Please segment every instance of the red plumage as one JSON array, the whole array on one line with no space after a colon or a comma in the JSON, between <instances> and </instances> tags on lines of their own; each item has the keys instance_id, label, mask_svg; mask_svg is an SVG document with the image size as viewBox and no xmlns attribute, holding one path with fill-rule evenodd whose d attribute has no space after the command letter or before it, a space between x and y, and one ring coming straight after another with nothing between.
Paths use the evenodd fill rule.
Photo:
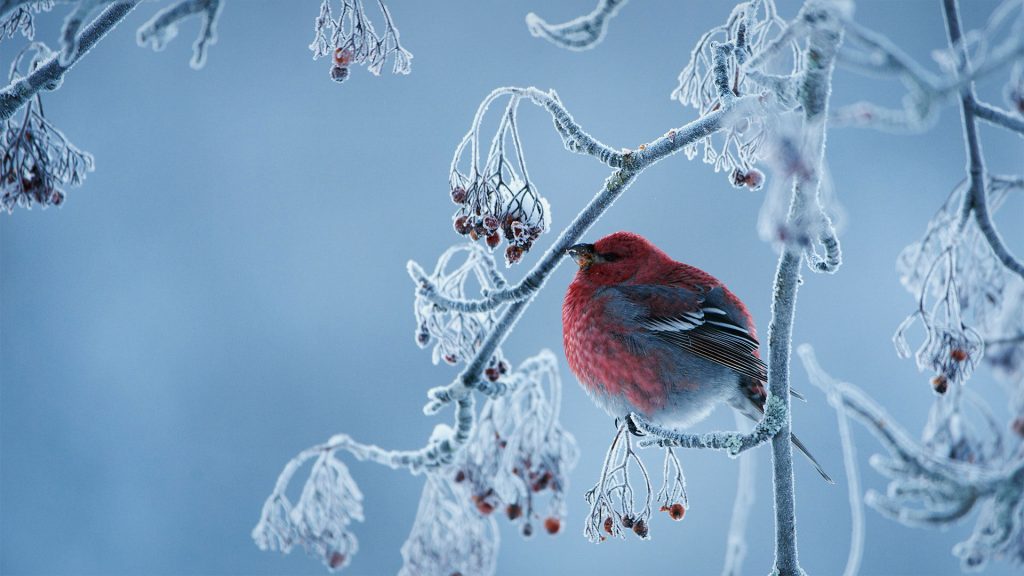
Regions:
<instances>
[{"instance_id":1,"label":"red plumage","mask_svg":"<svg viewBox=\"0 0 1024 576\"><path fill-rule=\"evenodd\" d=\"M760 358L756 331L752 317L743 303L715 277L697 268L675 261L640 235L618 231L591 245L583 244L572 247L569 252L581 267L568 289L563 306L563 337L568 364L592 398L616 418L635 411L654 423L669 427L686 427L705 417L718 403L725 402L754 420L759 418L766 400L767 368ZM806 453L796 437L793 442Z\"/></svg>"}]
</instances>

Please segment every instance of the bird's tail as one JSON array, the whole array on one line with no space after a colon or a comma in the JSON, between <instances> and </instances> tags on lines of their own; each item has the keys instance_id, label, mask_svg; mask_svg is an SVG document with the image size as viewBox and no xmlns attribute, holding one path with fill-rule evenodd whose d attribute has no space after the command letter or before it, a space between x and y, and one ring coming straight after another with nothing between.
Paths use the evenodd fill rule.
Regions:
<instances>
[{"instance_id":1,"label":"bird's tail","mask_svg":"<svg viewBox=\"0 0 1024 576\"><path fill-rule=\"evenodd\" d=\"M831 484L835 484L835 482L823 469L819 463L802 442L795 434L791 434L791 439L793 444L813 465L824 480Z\"/></svg>"}]
</instances>

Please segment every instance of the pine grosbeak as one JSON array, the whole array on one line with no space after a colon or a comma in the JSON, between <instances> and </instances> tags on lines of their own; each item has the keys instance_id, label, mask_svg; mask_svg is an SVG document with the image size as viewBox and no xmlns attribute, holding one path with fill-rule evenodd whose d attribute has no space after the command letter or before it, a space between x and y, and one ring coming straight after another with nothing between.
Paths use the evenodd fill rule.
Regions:
<instances>
[{"instance_id":1,"label":"pine grosbeak","mask_svg":"<svg viewBox=\"0 0 1024 576\"><path fill-rule=\"evenodd\" d=\"M760 419L766 399L767 365L760 359L754 322L744 304L717 279L695 267L676 262L640 235L619 231L591 244L577 244L567 251L580 267L566 294L563 306L563 339L569 365L591 397L614 417L620 418L634 412L659 425L671 428L687 427L706 417L722 400L755 422ZM791 440L827 481L833 482L794 434Z\"/></svg>"}]
</instances>

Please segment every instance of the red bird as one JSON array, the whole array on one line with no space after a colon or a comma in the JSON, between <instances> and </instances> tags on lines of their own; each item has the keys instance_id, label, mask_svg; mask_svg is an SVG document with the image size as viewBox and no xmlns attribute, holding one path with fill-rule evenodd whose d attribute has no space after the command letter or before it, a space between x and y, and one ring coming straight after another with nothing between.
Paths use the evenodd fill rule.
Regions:
<instances>
[{"instance_id":1,"label":"red bird","mask_svg":"<svg viewBox=\"0 0 1024 576\"><path fill-rule=\"evenodd\" d=\"M568 289L563 306L563 338L569 365L589 395L613 417L624 417L632 411L659 425L670 428L688 427L706 417L717 404L724 401L750 419L759 421L766 399L767 366L760 358L754 321L743 303L717 279L697 268L675 261L644 238L634 233L618 232L600 239L596 244L577 244L566 251L580 267ZM810 460L825 480L833 482L794 434L791 441Z\"/></svg>"}]
</instances>

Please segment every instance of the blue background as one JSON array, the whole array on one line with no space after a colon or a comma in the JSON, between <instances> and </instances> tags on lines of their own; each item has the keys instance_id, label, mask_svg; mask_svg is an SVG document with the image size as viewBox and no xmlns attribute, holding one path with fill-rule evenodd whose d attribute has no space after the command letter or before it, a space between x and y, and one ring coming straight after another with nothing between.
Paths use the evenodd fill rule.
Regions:
<instances>
[{"instance_id":1,"label":"blue background","mask_svg":"<svg viewBox=\"0 0 1024 576\"><path fill-rule=\"evenodd\" d=\"M195 21L161 54L135 46L134 31L159 8L146 2L69 73L60 92L44 95L47 115L74 143L96 155L97 169L60 209L21 211L0 217L1 378L0 571L6 574L324 574L317 559L259 551L248 536L278 473L291 455L340 431L389 448L417 448L448 415L422 416L425 389L451 381L455 368L437 366L413 344L412 286L404 267L410 257L428 266L457 236L451 231L447 179L450 157L484 94L501 84L554 88L583 127L612 146L637 146L693 119L695 112L667 99L698 35L727 18L732 2L633 2L622 9L603 44L587 53L566 52L528 34L523 18L530 9L556 23L590 10L594 2L390 2L403 42L415 55L412 76L374 78L361 68L341 87L330 81L326 61L311 62L308 46L319 2L227 1L205 70L188 68ZM899 250L922 235L926 223L965 173L958 110L946 104L937 125L924 135L893 135L847 128L830 131L828 160L845 213L845 265L837 276L804 275L793 340L814 343L826 369L865 388L917 436L933 398L925 375L895 355L890 336L915 303L899 284L893 266ZM656 519L650 542L614 541L595 546L582 539L583 493L595 480L613 428L564 367L563 423L578 439L582 457L571 478L568 527L562 534L523 540L504 523L499 574L715 574L720 570L735 486L736 462L712 451L684 453L692 508L682 524ZM762 194L734 189L708 166L678 155L646 171L591 232L589 240L619 229L641 232L674 256L718 275L749 304L763 332L767 327L775 253L755 233ZM828 487L803 461L796 464L801 563L812 574L839 574L846 560L850 520L834 413L795 363L794 382L810 399L794 409L795 428L840 484ZM415 510L423 478L353 461L351 471L365 494L367 522L355 527L362 546L349 574L394 574ZM531 175L553 205L554 227L562 227L598 189L609 171L591 158L565 152L545 113L526 105L520 117ZM958 574L951 547L969 534L972 520L945 531L904 528L868 510L864 574ZM890 36L922 63L946 43L939 3L862 1L857 20ZM503 347L514 364L545 346L561 354L560 305L573 270L561 267ZM772 564L772 523L768 450L760 450L757 499L748 532L747 574L765 574ZM896 106L903 92L898 82L836 72L833 105L865 98ZM992 172L1022 172L1022 139L986 125L980 130ZM1024 255L1024 199L1019 193L997 218L1012 250ZM865 487L884 489L884 481L865 462L880 446L855 424ZM969 383L990 398L1000 419L1007 419L1006 398L985 369ZM39 18L39 38L55 45L64 6ZM995 3L970 1L964 7L966 27L980 27ZM1005 72L981 85L982 95L1000 104ZM733 415L720 409L698 429L732 429ZM8 62L22 40L0 44L0 61ZM791 18L799 4L784 0L781 14ZM1009 565L996 563L986 573L1010 574ZM525 259L530 266L550 237Z\"/></svg>"}]
</instances>

